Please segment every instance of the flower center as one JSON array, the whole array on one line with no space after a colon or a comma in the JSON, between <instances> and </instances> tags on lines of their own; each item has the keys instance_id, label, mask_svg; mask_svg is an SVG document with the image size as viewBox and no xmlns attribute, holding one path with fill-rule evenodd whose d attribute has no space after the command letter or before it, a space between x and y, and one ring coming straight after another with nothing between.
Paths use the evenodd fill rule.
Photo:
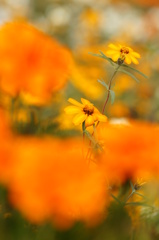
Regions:
<instances>
[{"instance_id":1,"label":"flower center","mask_svg":"<svg viewBox=\"0 0 159 240\"><path fill-rule=\"evenodd\" d=\"M83 112L88 115L92 115L94 113L94 109L93 105L85 105L84 109L83 107Z\"/></svg>"},{"instance_id":2,"label":"flower center","mask_svg":"<svg viewBox=\"0 0 159 240\"><path fill-rule=\"evenodd\" d=\"M129 49L126 47L122 47L120 50L121 54L129 54Z\"/></svg>"}]
</instances>

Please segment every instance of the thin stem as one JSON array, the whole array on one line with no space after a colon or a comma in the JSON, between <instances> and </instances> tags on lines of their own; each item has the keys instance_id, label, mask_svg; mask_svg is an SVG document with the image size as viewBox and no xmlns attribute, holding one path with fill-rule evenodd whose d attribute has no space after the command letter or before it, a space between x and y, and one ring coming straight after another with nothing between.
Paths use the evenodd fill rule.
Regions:
<instances>
[{"instance_id":1,"label":"thin stem","mask_svg":"<svg viewBox=\"0 0 159 240\"><path fill-rule=\"evenodd\" d=\"M84 156L84 151L85 137L85 120L82 124L83 138L83 148L82 153L83 151L83 158Z\"/></svg>"},{"instance_id":2,"label":"thin stem","mask_svg":"<svg viewBox=\"0 0 159 240\"><path fill-rule=\"evenodd\" d=\"M108 88L108 92L106 100L103 107L102 114L104 114L105 108L109 99L111 86L113 79L118 71L119 67L120 69L120 64L115 70L109 82ZM91 147L90 149L91 145L91 140L89 143L89 148L86 155L86 160L89 156L90 153L91 155ZM97 128L100 122L98 121L96 125L96 129ZM92 137L94 135L94 131L93 130Z\"/></svg>"},{"instance_id":3,"label":"thin stem","mask_svg":"<svg viewBox=\"0 0 159 240\"><path fill-rule=\"evenodd\" d=\"M107 97L102 110L102 114L104 114L105 108L109 99L111 86L113 79L118 71L118 70L120 66L120 64L115 70L109 82L108 87L108 92Z\"/></svg>"},{"instance_id":4,"label":"thin stem","mask_svg":"<svg viewBox=\"0 0 159 240\"><path fill-rule=\"evenodd\" d=\"M133 190L126 200L125 203L126 204L128 200L132 197L135 192L135 190Z\"/></svg>"}]
</instances>

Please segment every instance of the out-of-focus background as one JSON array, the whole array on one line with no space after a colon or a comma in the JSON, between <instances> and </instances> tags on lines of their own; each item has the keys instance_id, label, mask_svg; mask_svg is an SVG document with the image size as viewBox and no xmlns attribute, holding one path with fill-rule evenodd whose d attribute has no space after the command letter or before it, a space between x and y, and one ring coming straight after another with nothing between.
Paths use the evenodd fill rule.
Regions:
<instances>
[{"instance_id":1,"label":"out-of-focus background","mask_svg":"<svg viewBox=\"0 0 159 240\"><path fill-rule=\"evenodd\" d=\"M140 64L136 67L148 76L148 80L138 76L142 83L138 84L126 75L120 73L116 78L114 89L116 94L116 100L114 106L107 106L106 114L110 117L126 117L137 118L152 121L159 121L159 115L158 107L159 91L158 81L159 61L159 4L158 0L148 1L139 0L123 1L115 1L102 0L98 1L92 0L56 0L58 1L48 0L43 1L41 0L1 0L0 5L0 24L16 19L26 20L44 32L57 39L71 50L77 67L67 86L67 91L65 91L65 101L69 97L75 97L78 101L81 96L94 101L99 108L105 99L105 93L103 88L97 83L97 79L103 79L107 82L112 74L112 70L108 63L103 60L98 59L90 55L89 52L97 53L100 50L105 51L109 42L118 43L122 43L133 48L133 49L141 54Z\"/></svg>"},{"instance_id":2,"label":"out-of-focus background","mask_svg":"<svg viewBox=\"0 0 159 240\"><path fill-rule=\"evenodd\" d=\"M72 117L66 116L63 109L68 105L67 99L71 97L79 101L81 97L85 98L93 102L96 107L101 110L107 94L104 88L96 81L101 78L107 83L114 72L111 65L105 60L92 56L89 52L98 53L100 49L104 53L107 49L109 43L120 43L131 48L140 54L139 65L131 65L149 77L147 79L136 73L135 75L140 80L139 84L127 75L119 72L113 82L112 88L115 93L115 101L113 105L109 102L106 108L106 114L109 119L116 118L127 118L153 122L159 122L159 7L159 0L111 0L19 0L0 0L0 26L7 22L14 21L28 22L43 32L57 40L71 52L74 64L70 78L65 86L53 95L51 101L47 104L28 104L28 100L18 105L16 117L14 115L14 110L10 116L16 131L23 134L35 134L48 133L54 136L68 136L81 135L80 128L72 126ZM103 240L107 239L114 240L127 240L132 234L132 239L143 240L158 239L159 233L159 229L158 225L159 221L158 212L155 212L151 219L147 218L145 222L141 227L136 219L139 211L133 208L128 213L125 208L120 207L113 203L110 207L108 216L102 223L95 227L89 228L85 227L82 223L76 223L72 228L62 231L53 227L51 223L45 224L41 226L32 224L23 218L20 213L13 209L6 200L7 196L6 190L2 188L0 190L1 201L0 206L0 240L30 240L34 239L39 240L74 240ZM8 106L8 100L6 96L2 96L1 100L4 106ZM137 230L134 239L132 221ZM129 184L126 182L122 191L129 188ZM143 214L150 215L147 209ZM12 38L9 43L12 44ZM14 34L18 35L18 31ZM11 209L12 217L10 214Z\"/></svg>"}]
</instances>

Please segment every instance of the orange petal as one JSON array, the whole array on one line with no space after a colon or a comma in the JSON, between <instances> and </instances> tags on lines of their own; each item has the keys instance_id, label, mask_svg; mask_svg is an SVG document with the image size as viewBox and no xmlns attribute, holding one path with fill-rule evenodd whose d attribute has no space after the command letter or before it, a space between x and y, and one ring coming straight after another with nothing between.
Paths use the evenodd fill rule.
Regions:
<instances>
[{"instance_id":1,"label":"orange petal","mask_svg":"<svg viewBox=\"0 0 159 240\"><path fill-rule=\"evenodd\" d=\"M83 113L80 113L76 115L73 119L73 123L76 125L78 125L85 121L87 117L87 115Z\"/></svg>"}]
</instances>

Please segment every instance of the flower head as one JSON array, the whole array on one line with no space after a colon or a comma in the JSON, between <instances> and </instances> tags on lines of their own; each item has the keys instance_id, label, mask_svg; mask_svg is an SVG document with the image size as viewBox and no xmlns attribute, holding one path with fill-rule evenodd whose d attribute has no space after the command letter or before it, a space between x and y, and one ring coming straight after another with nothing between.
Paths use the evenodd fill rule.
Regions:
<instances>
[{"instance_id":1,"label":"flower head","mask_svg":"<svg viewBox=\"0 0 159 240\"><path fill-rule=\"evenodd\" d=\"M113 61L123 61L128 64L131 64L132 61L134 64L138 64L139 63L137 59L135 58L140 58L140 54L136 52L134 52L132 48L120 45L121 44L116 45L112 44L110 44L107 46L111 49L107 50L106 54L110 57L111 57Z\"/></svg>"},{"instance_id":2,"label":"flower head","mask_svg":"<svg viewBox=\"0 0 159 240\"><path fill-rule=\"evenodd\" d=\"M81 102L83 103L80 103L75 100L71 98L69 98L68 101L69 102L73 104L75 106L69 106L65 108L65 112L68 114L76 114L74 118L73 119L73 123L76 125L78 125L85 121L85 126L87 127L92 125L96 122L98 121L102 122L106 122L107 121L107 117L99 112L97 108L91 103L87 100L83 98L81 98Z\"/></svg>"},{"instance_id":3,"label":"flower head","mask_svg":"<svg viewBox=\"0 0 159 240\"><path fill-rule=\"evenodd\" d=\"M9 198L12 204L23 213L24 216L34 223L39 223L50 220L57 226L63 228L69 227L75 221L83 221L88 224L94 224L101 220L105 211L105 207L108 202L107 192L104 179L104 173L101 169L97 167L93 169L88 167L81 153L82 144L80 140L70 139L61 140L50 138L36 138L31 137L27 138L20 138L16 139L12 153L12 158L13 164L7 186L9 191Z\"/></svg>"},{"instance_id":4,"label":"flower head","mask_svg":"<svg viewBox=\"0 0 159 240\"><path fill-rule=\"evenodd\" d=\"M13 96L15 96L22 92L33 96L41 100L45 101L50 99L52 93L62 88L66 82L71 71L72 65L72 58L70 52L66 48L62 46L55 40L44 34L40 31L26 22L11 22L4 25L0 28L0 50L1 54L0 61L0 74L1 78L0 80L1 90L8 93Z\"/></svg>"}]
</instances>

